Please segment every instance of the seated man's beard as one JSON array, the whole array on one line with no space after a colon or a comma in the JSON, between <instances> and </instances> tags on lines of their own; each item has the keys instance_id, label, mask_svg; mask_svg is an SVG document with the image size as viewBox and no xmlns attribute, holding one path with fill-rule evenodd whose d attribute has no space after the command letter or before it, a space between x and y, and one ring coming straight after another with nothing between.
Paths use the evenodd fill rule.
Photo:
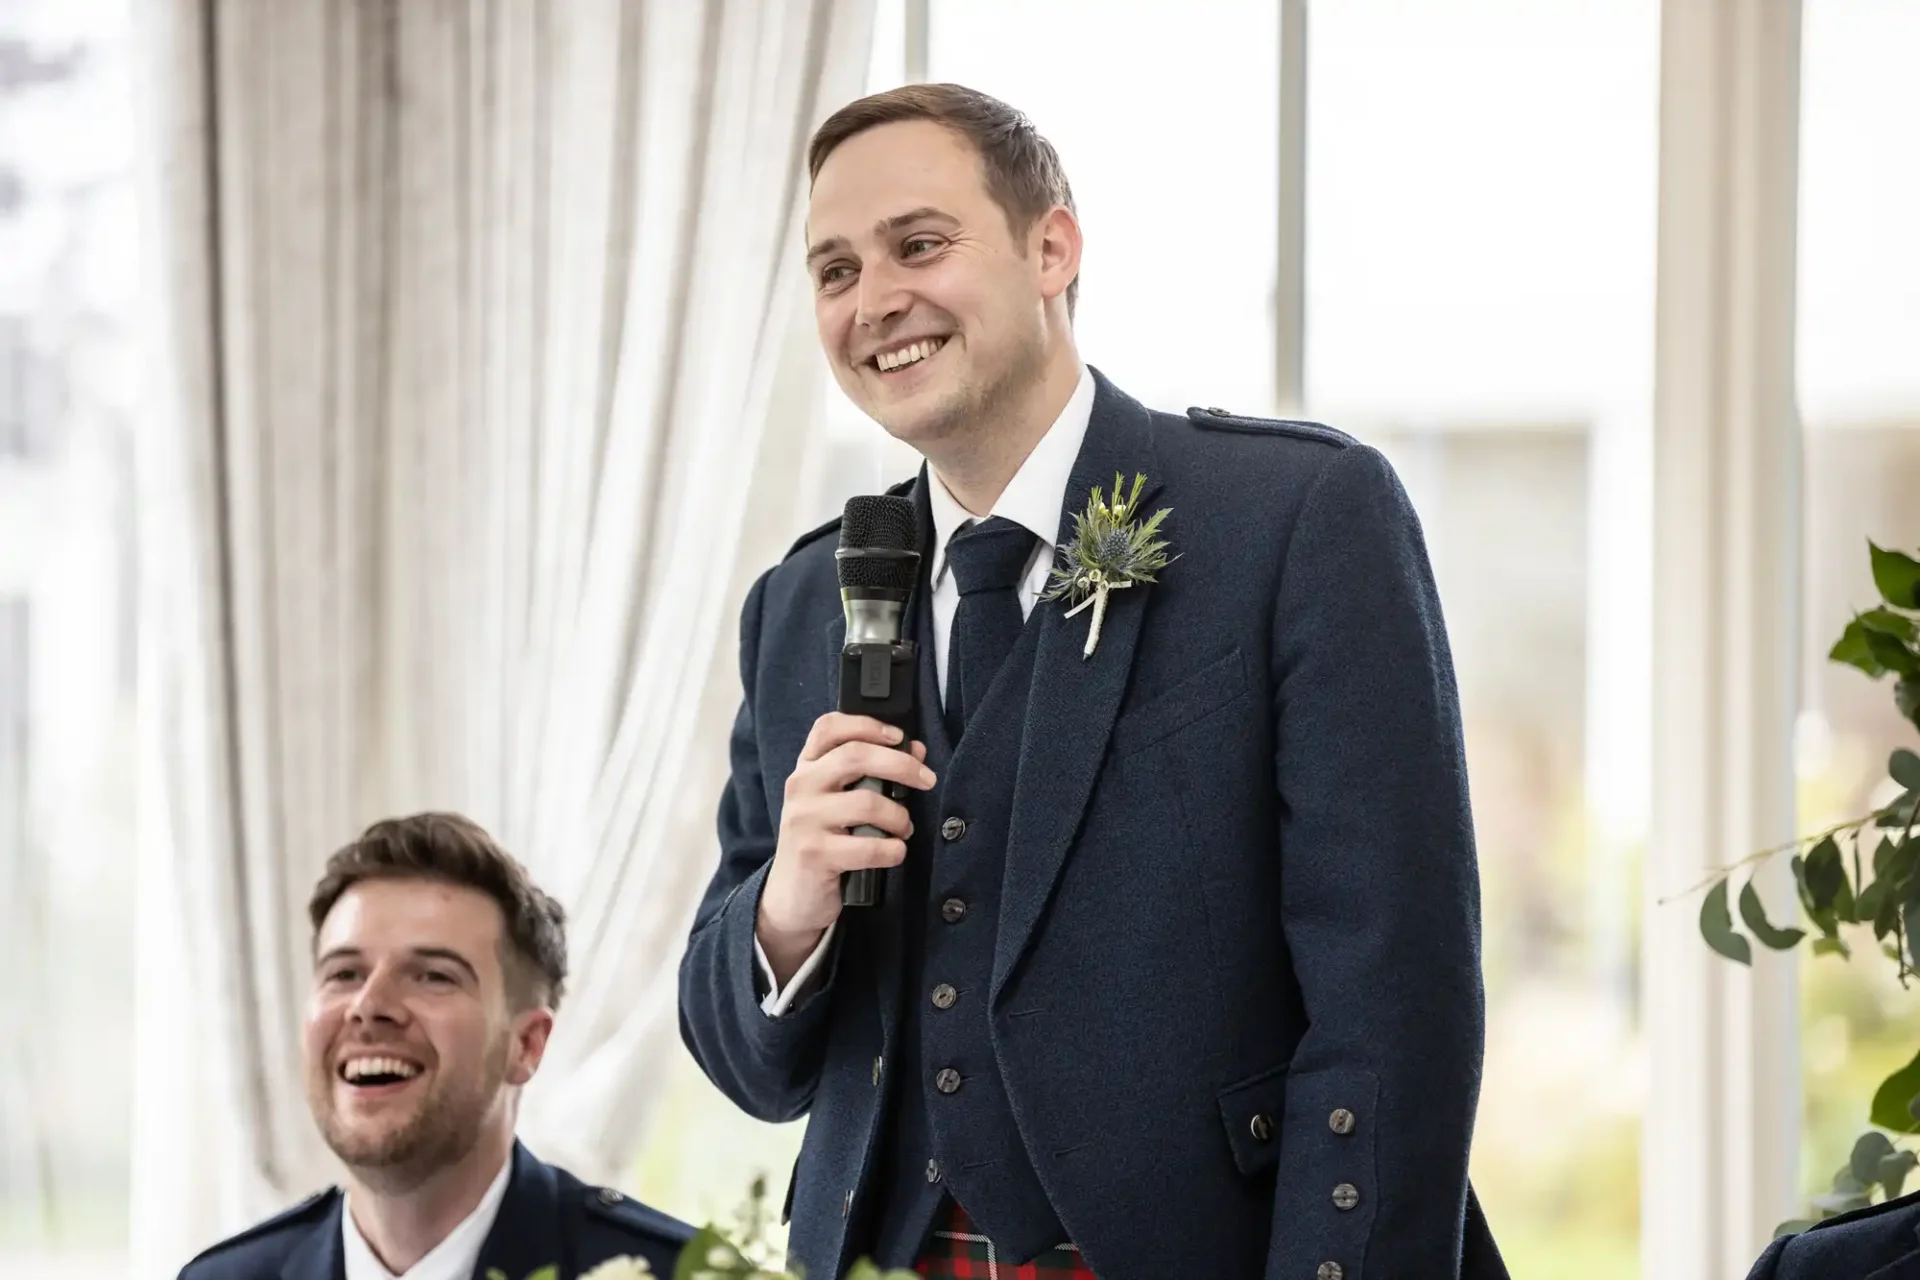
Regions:
<instances>
[{"instance_id":1,"label":"seated man's beard","mask_svg":"<svg viewBox=\"0 0 1920 1280\"><path fill-rule=\"evenodd\" d=\"M310 1094L310 1104L327 1145L344 1164L362 1174L382 1174L408 1184L458 1162L476 1146L486 1114L497 1099L504 1076L506 1048L504 1037L500 1045L490 1048L480 1078L465 1086L438 1076L413 1113L390 1120L352 1122L334 1108L331 1075L316 1083L321 1091Z\"/></svg>"}]
</instances>

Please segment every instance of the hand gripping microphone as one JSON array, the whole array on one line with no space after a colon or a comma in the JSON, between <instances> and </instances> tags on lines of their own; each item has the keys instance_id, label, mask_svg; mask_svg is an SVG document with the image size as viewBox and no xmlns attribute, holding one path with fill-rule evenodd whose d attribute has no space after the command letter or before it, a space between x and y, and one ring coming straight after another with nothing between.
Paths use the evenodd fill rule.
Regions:
<instances>
[{"instance_id":1,"label":"hand gripping microphone","mask_svg":"<svg viewBox=\"0 0 1920 1280\"><path fill-rule=\"evenodd\" d=\"M918 521L912 500L896 496L855 496L846 502L835 561L847 628L839 668L838 711L872 717L903 729L902 751L913 738L914 693L917 671L915 644L901 638L906 605L919 574ZM884 895L883 869L871 868L842 873L842 901L844 906L878 906ZM904 801L906 788L867 777L854 785ZM869 824L853 828L853 835L883 837L890 834Z\"/></svg>"}]
</instances>

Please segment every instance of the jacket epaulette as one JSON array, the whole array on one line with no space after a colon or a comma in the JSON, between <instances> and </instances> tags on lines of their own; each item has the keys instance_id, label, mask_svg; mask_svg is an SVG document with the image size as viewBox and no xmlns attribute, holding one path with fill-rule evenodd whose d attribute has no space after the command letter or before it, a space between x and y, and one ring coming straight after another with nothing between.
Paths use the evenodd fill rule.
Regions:
<instances>
[{"instance_id":1,"label":"jacket epaulette","mask_svg":"<svg viewBox=\"0 0 1920 1280\"><path fill-rule=\"evenodd\" d=\"M654 1243L681 1243L691 1234L677 1221L612 1188L604 1187L587 1187L584 1199L589 1215L611 1224L619 1229Z\"/></svg>"},{"instance_id":2,"label":"jacket epaulette","mask_svg":"<svg viewBox=\"0 0 1920 1280\"><path fill-rule=\"evenodd\" d=\"M322 1219L330 1209L333 1198L339 1194L338 1188L330 1187L287 1209L209 1247L193 1258L188 1266L246 1243L275 1233L284 1228L295 1226L310 1226Z\"/></svg>"},{"instance_id":3,"label":"jacket epaulette","mask_svg":"<svg viewBox=\"0 0 1920 1280\"><path fill-rule=\"evenodd\" d=\"M1355 438L1335 428L1319 423L1295 420L1267 419L1233 414L1223 409L1194 407L1188 409L1188 416L1198 426L1208 429L1238 432L1248 434L1272 434L1319 441L1341 447L1357 444Z\"/></svg>"},{"instance_id":4,"label":"jacket epaulette","mask_svg":"<svg viewBox=\"0 0 1920 1280\"><path fill-rule=\"evenodd\" d=\"M789 548L783 559L790 558L809 544L829 534L837 533L842 523L842 517L837 515L798 538ZM911 477L906 480L898 483L885 491L890 496L904 496L911 491L918 477Z\"/></svg>"}]
</instances>

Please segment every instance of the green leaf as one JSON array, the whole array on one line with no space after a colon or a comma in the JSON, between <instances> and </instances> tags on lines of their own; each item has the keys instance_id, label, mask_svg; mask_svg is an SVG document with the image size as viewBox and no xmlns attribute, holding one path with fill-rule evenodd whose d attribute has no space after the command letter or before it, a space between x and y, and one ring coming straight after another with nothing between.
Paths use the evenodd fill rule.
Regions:
<instances>
[{"instance_id":1,"label":"green leaf","mask_svg":"<svg viewBox=\"0 0 1920 1280\"><path fill-rule=\"evenodd\" d=\"M1920 653L1911 644L1884 633L1868 629L1865 633L1865 642L1875 661L1888 671L1895 672L1906 678L1920 674Z\"/></svg>"},{"instance_id":2,"label":"green leaf","mask_svg":"<svg viewBox=\"0 0 1920 1280\"><path fill-rule=\"evenodd\" d=\"M1888 882L1877 879L1861 892L1856 904L1856 916L1862 922L1871 922L1874 926L1876 938L1883 939L1892 931L1897 905L1889 907Z\"/></svg>"},{"instance_id":3,"label":"green leaf","mask_svg":"<svg viewBox=\"0 0 1920 1280\"><path fill-rule=\"evenodd\" d=\"M1796 1235L1811 1229L1816 1224L1810 1220L1800 1219L1784 1221L1775 1227L1773 1238L1777 1239L1786 1236Z\"/></svg>"},{"instance_id":4,"label":"green leaf","mask_svg":"<svg viewBox=\"0 0 1920 1280\"><path fill-rule=\"evenodd\" d=\"M1911 888L1901 907L1901 922L1910 954L1915 946L1916 938L1920 938L1920 894L1912 893Z\"/></svg>"},{"instance_id":5,"label":"green leaf","mask_svg":"<svg viewBox=\"0 0 1920 1280\"><path fill-rule=\"evenodd\" d=\"M1896 799L1883 810L1876 823L1880 828L1891 830L1896 829L1904 830L1911 826L1920 825L1916 820L1916 807L1920 805L1920 793L1907 793Z\"/></svg>"},{"instance_id":6,"label":"green leaf","mask_svg":"<svg viewBox=\"0 0 1920 1280\"><path fill-rule=\"evenodd\" d=\"M1850 1156L1849 1170L1854 1180L1863 1188L1871 1187L1880 1181L1880 1168L1883 1160L1896 1154L1895 1148L1885 1134L1878 1131L1868 1131L1857 1139Z\"/></svg>"},{"instance_id":7,"label":"green leaf","mask_svg":"<svg viewBox=\"0 0 1920 1280\"><path fill-rule=\"evenodd\" d=\"M1839 1215L1865 1208L1870 1202L1868 1192L1862 1191L1855 1193L1841 1193L1837 1192L1813 1197L1812 1204L1817 1208L1830 1215Z\"/></svg>"},{"instance_id":8,"label":"green leaf","mask_svg":"<svg viewBox=\"0 0 1920 1280\"><path fill-rule=\"evenodd\" d=\"M1729 882L1723 879L1714 886L1703 903L1699 920L1699 928L1704 940L1717 953L1740 964L1751 965L1751 947L1749 940L1734 930L1729 907Z\"/></svg>"},{"instance_id":9,"label":"green leaf","mask_svg":"<svg viewBox=\"0 0 1920 1280\"><path fill-rule=\"evenodd\" d=\"M1843 865L1841 881L1832 908L1833 919L1837 922L1856 923L1863 918L1859 914L1851 880L1846 874ZM1835 931L1828 927L1823 920L1818 922L1823 931L1830 934Z\"/></svg>"},{"instance_id":10,"label":"green leaf","mask_svg":"<svg viewBox=\"0 0 1920 1280\"><path fill-rule=\"evenodd\" d=\"M509 1280L504 1272L497 1268L489 1268L485 1274L486 1280Z\"/></svg>"},{"instance_id":11,"label":"green leaf","mask_svg":"<svg viewBox=\"0 0 1920 1280\"><path fill-rule=\"evenodd\" d=\"M692 1280L702 1275L748 1276L753 1269L737 1248L720 1231L709 1225L696 1232L682 1249L676 1261L673 1280Z\"/></svg>"},{"instance_id":12,"label":"green leaf","mask_svg":"<svg viewBox=\"0 0 1920 1280\"><path fill-rule=\"evenodd\" d=\"M1831 835L1819 841L1808 853L1804 867L1804 883L1810 902L1809 915L1816 916L1832 909L1841 892L1846 886L1846 875L1837 843Z\"/></svg>"},{"instance_id":13,"label":"green leaf","mask_svg":"<svg viewBox=\"0 0 1920 1280\"><path fill-rule=\"evenodd\" d=\"M1920 1167L1920 1157L1910 1150L1894 1151L1880 1162L1878 1182L1885 1188L1887 1199L1894 1199L1902 1196L1906 1177L1916 1167Z\"/></svg>"},{"instance_id":14,"label":"green leaf","mask_svg":"<svg viewBox=\"0 0 1920 1280\"><path fill-rule=\"evenodd\" d=\"M1913 883L1915 870L1920 868L1920 842L1895 839L1892 835L1883 836L1875 855L1876 875L1887 881L1889 896L1904 896L1912 893L1915 887ZM1880 867L1884 857L1884 868Z\"/></svg>"},{"instance_id":15,"label":"green leaf","mask_svg":"<svg viewBox=\"0 0 1920 1280\"><path fill-rule=\"evenodd\" d=\"M1869 1186L1855 1177L1850 1164L1843 1167L1833 1176L1831 1193L1814 1197L1812 1201L1813 1206L1830 1215L1849 1212L1866 1205L1870 1199Z\"/></svg>"},{"instance_id":16,"label":"green leaf","mask_svg":"<svg viewBox=\"0 0 1920 1280\"><path fill-rule=\"evenodd\" d=\"M1883 837L1874 853L1872 864L1876 882L1889 881L1893 875L1892 867L1899 848L1890 837Z\"/></svg>"},{"instance_id":17,"label":"green leaf","mask_svg":"<svg viewBox=\"0 0 1920 1280\"><path fill-rule=\"evenodd\" d=\"M1855 667L1871 678L1878 679L1887 674L1887 668L1878 661L1868 643L1868 636L1873 633L1857 617L1847 628L1828 654L1829 660L1835 663Z\"/></svg>"},{"instance_id":18,"label":"green leaf","mask_svg":"<svg viewBox=\"0 0 1920 1280\"><path fill-rule=\"evenodd\" d=\"M1741 919L1757 940L1771 949L1783 951L1797 946L1806 936L1805 930L1797 928L1775 928L1765 916L1763 905L1751 881L1742 890L1739 901Z\"/></svg>"},{"instance_id":19,"label":"green leaf","mask_svg":"<svg viewBox=\"0 0 1920 1280\"><path fill-rule=\"evenodd\" d=\"M1872 569L1876 586L1887 603L1903 609L1920 609L1920 561L1897 551L1882 548L1870 542Z\"/></svg>"},{"instance_id":20,"label":"green leaf","mask_svg":"<svg viewBox=\"0 0 1920 1280\"><path fill-rule=\"evenodd\" d=\"M1858 620L1866 629L1907 641L1912 641L1920 637L1920 628L1913 619L1904 614L1885 608L1877 608L1858 615Z\"/></svg>"},{"instance_id":21,"label":"green leaf","mask_svg":"<svg viewBox=\"0 0 1920 1280\"><path fill-rule=\"evenodd\" d=\"M1815 939L1811 949L1812 955L1835 955L1845 959L1850 959L1851 953L1847 944L1836 934L1829 934Z\"/></svg>"},{"instance_id":22,"label":"green leaf","mask_svg":"<svg viewBox=\"0 0 1920 1280\"><path fill-rule=\"evenodd\" d=\"M1871 1104L1869 1122L1878 1128L1900 1134L1920 1133L1920 1121L1909 1108L1911 1103L1920 1093L1920 1054L1911 1061L1887 1077L1877 1088Z\"/></svg>"},{"instance_id":23,"label":"green leaf","mask_svg":"<svg viewBox=\"0 0 1920 1280\"><path fill-rule=\"evenodd\" d=\"M1909 749L1902 748L1894 751L1889 760L1888 770L1891 777L1909 792L1920 792L1920 755Z\"/></svg>"}]
</instances>

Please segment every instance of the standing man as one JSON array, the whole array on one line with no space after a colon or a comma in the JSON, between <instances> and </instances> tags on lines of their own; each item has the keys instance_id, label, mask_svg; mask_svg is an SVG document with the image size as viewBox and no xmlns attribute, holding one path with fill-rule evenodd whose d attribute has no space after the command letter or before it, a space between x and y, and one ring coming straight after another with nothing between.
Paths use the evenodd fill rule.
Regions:
<instances>
[{"instance_id":1,"label":"standing man","mask_svg":"<svg viewBox=\"0 0 1920 1280\"><path fill-rule=\"evenodd\" d=\"M862 1254L938 1276L1089 1276L1107 1280L1432 1280L1505 1276L1466 1179L1483 1044L1477 877L1455 686L1436 595L1415 514L1383 458L1333 429L1193 409L1186 417L1149 412L1080 361L1071 329L1082 237L1058 155L1013 108L957 85L915 85L847 105L812 138L807 260L824 354L847 395L927 461L910 485L924 554L910 632L920 645L920 736L903 750L884 724L833 712L843 627L830 525L804 538L751 588L741 618L741 704L719 816L721 861L696 920L681 974L682 1034L712 1080L749 1113L772 1122L811 1116L789 1196L792 1254L823 1279ZM1046 597L1050 565L1102 554L1076 535L1080 514L1144 534L1117 540L1137 553L1162 540L1170 565L1139 555L1092 609ZM888 867L884 906L841 909L840 874ZM1220 252L1198 225L1192 243L1166 246L1168 270L1204 269ZM847 787L866 776L910 787L906 805Z\"/></svg>"},{"instance_id":2,"label":"standing man","mask_svg":"<svg viewBox=\"0 0 1920 1280\"><path fill-rule=\"evenodd\" d=\"M539 1068L567 973L563 910L480 827L456 814L423 814L377 823L332 856L310 900L314 973L303 1043L309 1105L326 1143L345 1167L347 1188L329 1190L206 1251L186 1266L180 1280L478 1280L496 1271L516 1280L551 1266L553 1280L572 1280L596 1265L625 1257L668 1277L692 1229L611 1189L593 1187L538 1159L513 1137L520 1093Z\"/></svg>"}]
</instances>

